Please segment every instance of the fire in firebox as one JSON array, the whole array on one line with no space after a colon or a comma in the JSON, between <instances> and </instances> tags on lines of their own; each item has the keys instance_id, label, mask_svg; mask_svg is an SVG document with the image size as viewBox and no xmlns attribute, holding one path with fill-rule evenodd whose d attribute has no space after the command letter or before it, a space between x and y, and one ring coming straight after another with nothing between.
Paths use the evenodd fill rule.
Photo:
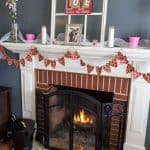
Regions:
<instances>
[{"instance_id":1,"label":"fire in firebox","mask_svg":"<svg viewBox=\"0 0 150 150\"><path fill-rule=\"evenodd\" d=\"M81 109L79 113L77 114L76 112L74 115L74 124L77 125L92 125L94 121L93 120L92 116L90 116L90 115L86 113L84 109Z\"/></svg>"}]
</instances>

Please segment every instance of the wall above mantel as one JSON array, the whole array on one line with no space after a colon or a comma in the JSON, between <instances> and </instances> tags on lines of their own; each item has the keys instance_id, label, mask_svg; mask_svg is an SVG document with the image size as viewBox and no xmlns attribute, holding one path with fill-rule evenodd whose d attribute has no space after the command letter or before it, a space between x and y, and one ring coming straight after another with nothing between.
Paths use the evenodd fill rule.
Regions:
<instances>
[{"instance_id":1,"label":"wall above mantel","mask_svg":"<svg viewBox=\"0 0 150 150\"><path fill-rule=\"evenodd\" d=\"M149 23L150 25L149 17L148 19L150 12L150 4L149 0L141 0L143 1L135 0L129 0L123 1L117 0L113 1L109 0L107 26L112 25L116 26L116 37L125 38L126 38L130 35L139 35L143 38L149 38L150 28ZM49 0L41 1L43 0L21 0L20 2L19 0L18 11L18 19L19 27L22 29L23 33L32 32L36 34L40 32L41 25L46 25L48 29L48 33L49 32L50 26L50 21L49 19L51 15L51 11L50 8L51 8ZM9 16L7 8L5 7L4 6L5 1L1 1L0 9L1 11L0 16L1 20L3 20L0 25L1 30L0 33L0 37L9 31L11 22ZM33 10L34 6L35 8L33 12ZM36 3L36 8L35 6Z\"/></svg>"}]
</instances>

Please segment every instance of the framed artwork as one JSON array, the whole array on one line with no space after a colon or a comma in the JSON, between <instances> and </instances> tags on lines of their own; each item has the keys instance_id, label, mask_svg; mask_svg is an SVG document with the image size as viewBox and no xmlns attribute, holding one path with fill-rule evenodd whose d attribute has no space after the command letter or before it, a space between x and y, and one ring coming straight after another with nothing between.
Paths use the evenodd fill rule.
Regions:
<instances>
[{"instance_id":1,"label":"framed artwork","mask_svg":"<svg viewBox=\"0 0 150 150\"><path fill-rule=\"evenodd\" d=\"M80 41L80 39L82 31L82 24L68 24L66 25L65 38L65 44L68 45L79 45Z\"/></svg>"}]
</instances>

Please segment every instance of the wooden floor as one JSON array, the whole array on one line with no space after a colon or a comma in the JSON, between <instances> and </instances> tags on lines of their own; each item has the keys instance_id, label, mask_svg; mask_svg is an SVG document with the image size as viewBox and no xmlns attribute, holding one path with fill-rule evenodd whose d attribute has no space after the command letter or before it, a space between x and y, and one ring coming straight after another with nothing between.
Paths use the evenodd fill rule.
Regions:
<instances>
[{"instance_id":1,"label":"wooden floor","mask_svg":"<svg viewBox=\"0 0 150 150\"><path fill-rule=\"evenodd\" d=\"M46 150L46 149L42 147L44 146L41 146L38 142L34 141L33 142L33 146L32 150Z\"/></svg>"}]
</instances>

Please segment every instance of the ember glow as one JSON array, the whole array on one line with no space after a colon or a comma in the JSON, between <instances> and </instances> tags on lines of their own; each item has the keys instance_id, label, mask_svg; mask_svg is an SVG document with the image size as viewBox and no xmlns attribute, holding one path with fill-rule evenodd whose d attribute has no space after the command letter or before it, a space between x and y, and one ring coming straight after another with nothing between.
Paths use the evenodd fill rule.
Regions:
<instances>
[{"instance_id":1,"label":"ember glow","mask_svg":"<svg viewBox=\"0 0 150 150\"><path fill-rule=\"evenodd\" d=\"M85 113L84 109L81 109L79 113L80 114L74 114L74 123L76 124L80 123L78 124L91 124L89 125L93 124L93 120L90 116Z\"/></svg>"}]
</instances>

